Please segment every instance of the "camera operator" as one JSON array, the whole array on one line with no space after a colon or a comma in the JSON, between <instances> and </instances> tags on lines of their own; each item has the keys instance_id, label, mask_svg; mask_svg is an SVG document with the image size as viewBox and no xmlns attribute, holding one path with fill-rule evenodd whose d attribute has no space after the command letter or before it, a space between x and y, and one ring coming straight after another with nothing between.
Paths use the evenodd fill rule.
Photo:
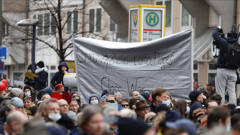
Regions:
<instances>
[{"instance_id":1,"label":"camera operator","mask_svg":"<svg viewBox=\"0 0 240 135\"><path fill-rule=\"evenodd\" d=\"M225 103L225 90L227 90L229 94L229 103L232 104L236 105L236 98L235 87L237 79L236 70L237 69L231 69L227 68L223 65L222 60L228 48L229 43L235 43L237 40L233 37L235 36L229 36L225 39L219 36L217 32L222 31L221 26L217 26L219 27L215 28L212 35L215 41L215 44L219 47L220 51L220 53L217 62L217 71L215 79L216 91L219 95L220 94L222 98L221 105L224 105Z\"/></svg>"}]
</instances>

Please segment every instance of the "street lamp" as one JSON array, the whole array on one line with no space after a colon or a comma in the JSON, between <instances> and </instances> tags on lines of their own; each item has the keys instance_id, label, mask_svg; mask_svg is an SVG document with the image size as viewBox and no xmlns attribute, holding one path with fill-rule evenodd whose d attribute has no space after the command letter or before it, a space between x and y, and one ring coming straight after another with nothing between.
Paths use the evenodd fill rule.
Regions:
<instances>
[{"instance_id":1,"label":"street lamp","mask_svg":"<svg viewBox=\"0 0 240 135\"><path fill-rule=\"evenodd\" d=\"M36 32L36 26L38 26L39 22L39 20L35 19L26 19L22 20L16 23L15 25L18 26L32 26L33 28L33 33L32 37L33 35L32 42L32 73L35 73L35 48Z\"/></svg>"}]
</instances>

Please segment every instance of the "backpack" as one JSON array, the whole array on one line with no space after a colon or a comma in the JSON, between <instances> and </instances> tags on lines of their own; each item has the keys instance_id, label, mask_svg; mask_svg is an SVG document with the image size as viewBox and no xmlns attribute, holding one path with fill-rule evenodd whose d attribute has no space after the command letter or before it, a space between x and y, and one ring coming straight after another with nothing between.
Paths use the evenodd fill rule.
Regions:
<instances>
[{"instance_id":1,"label":"backpack","mask_svg":"<svg viewBox=\"0 0 240 135\"><path fill-rule=\"evenodd\" d=\"M222 64L224 68L231 69L238 69L240 64L240 45L237 43L232 43L234 44L229 43L227 48L226 49L225 53L222 59L221 60L221 64Z\"/></svg>"}]
</instances>

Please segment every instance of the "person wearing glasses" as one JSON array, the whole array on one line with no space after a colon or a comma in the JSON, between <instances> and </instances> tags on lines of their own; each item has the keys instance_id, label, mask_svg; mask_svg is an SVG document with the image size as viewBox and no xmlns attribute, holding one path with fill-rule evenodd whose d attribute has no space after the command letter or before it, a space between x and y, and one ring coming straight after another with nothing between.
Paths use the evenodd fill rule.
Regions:
<instances>
[{"instance_id":1,"label":"person wearing glasses","mask_svg":"<svg viewBox=\"0 0 240 135\"><path fill-rule=\"evenodd\" d=\"M120 106L121 104L122 109L129 109L129 99L127 98L123 98L121 102L120 101Z\"/></svg>"},{"instance_id":2,"label":"person wearing glasses","mask_svg":"<svg viewBox=\"0 0 240 135\"><path fill-rule=\"evenodd\" d=\"M66 100L65 99L61 99L57 101L59 102L58 103L60 107L60 113L63 114L68 114L69 110L69 106Z\"/></svg>"}]
</instances>

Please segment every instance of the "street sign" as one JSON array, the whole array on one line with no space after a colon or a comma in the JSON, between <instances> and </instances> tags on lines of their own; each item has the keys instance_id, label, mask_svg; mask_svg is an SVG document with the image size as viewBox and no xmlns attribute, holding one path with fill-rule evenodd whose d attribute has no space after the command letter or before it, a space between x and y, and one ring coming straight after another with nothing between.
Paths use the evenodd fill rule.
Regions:
<instances>
[{"instance_id":1,"label":"street sign","mask_svg":"<svg viewBox=\"0 0 240 135\"><path fill-rule=\"evenodd\" d=\"M4 74L4 62L2 61L0 61L0 74Z\"/></svg>"},{"instance_id":2,"label":"street sign","mask_svg":"<svg viewBox=\"0 0 240 135\"><path fill-rule=\"evenodd\" d=\"M0 59L2 60L6 60L7 54L7 48L5 47L1 47L0 50Z\"/></svg>"},{"instance_id":3,"label":"street sign","mask_svg":"<svg viewBox=\"0 0 240 135\"><path fill-rule=\"evenodd\" d=\"M162 5L132 5L134 6L129 6L130 10L129 15L129 42L133 43L134 42L144 42L153 40L161 38L165 36L165 32L166 12L166 6Z\"/></svg>"}]
</instances>

